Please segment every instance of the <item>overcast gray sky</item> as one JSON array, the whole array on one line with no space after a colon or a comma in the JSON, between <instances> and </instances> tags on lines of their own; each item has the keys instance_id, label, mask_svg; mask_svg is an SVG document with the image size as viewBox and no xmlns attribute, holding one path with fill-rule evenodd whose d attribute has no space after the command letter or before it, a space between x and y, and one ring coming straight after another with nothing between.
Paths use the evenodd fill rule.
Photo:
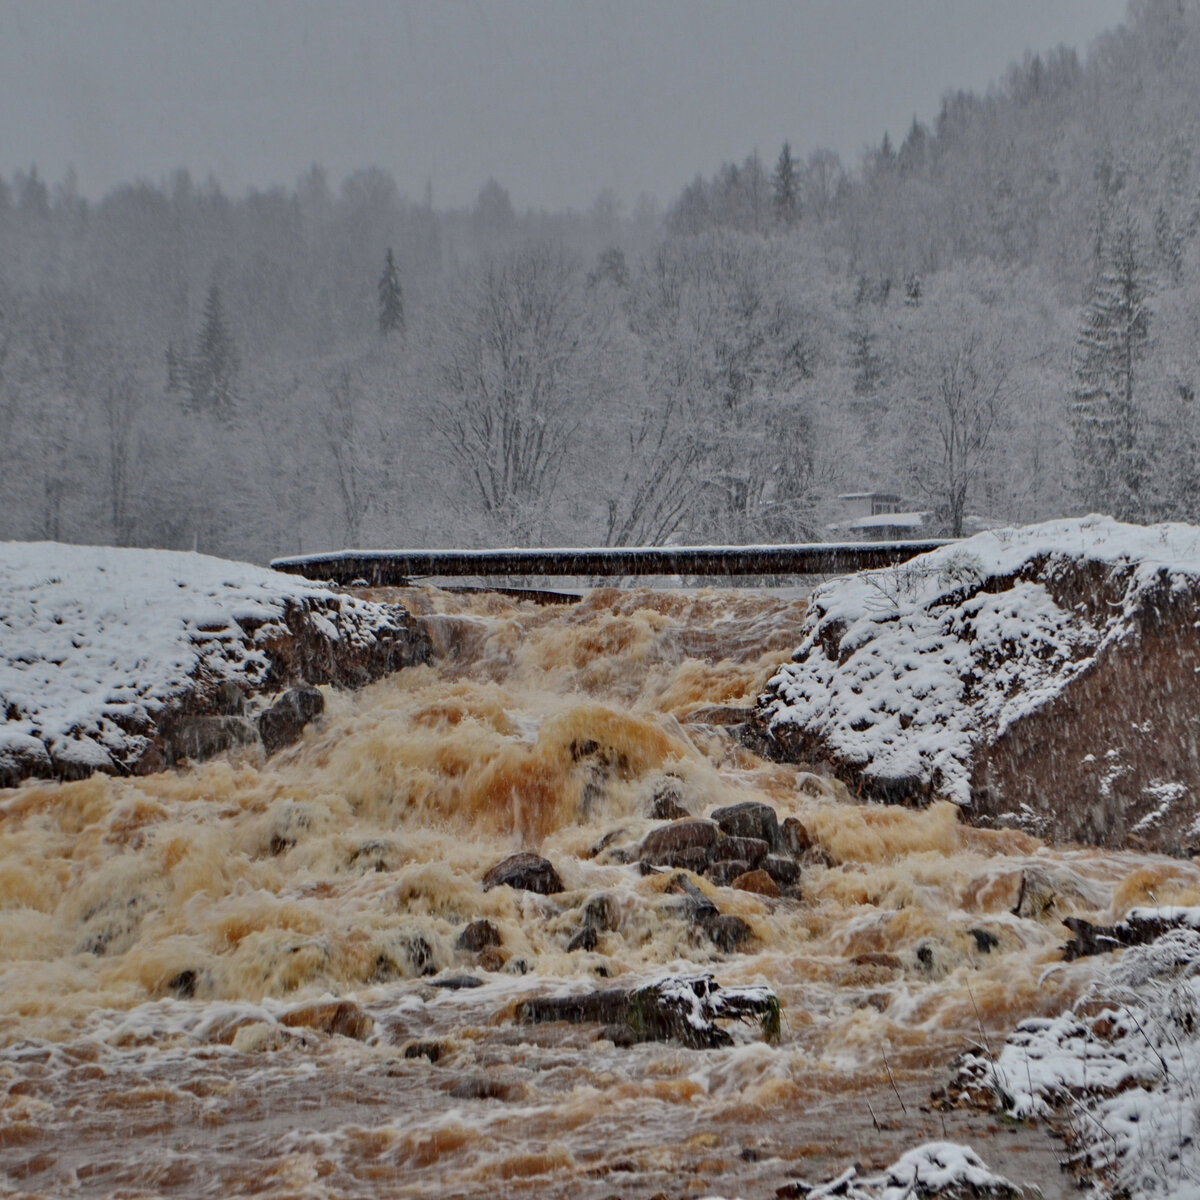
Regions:
<instances>
[{"instance_id":1,"label":"overcast gray sky","mask_svg":"<svg viewBox=\"0 0 1200 1200\"><path fill-rule=\"evenodd\" d=\"M228 191L292 182L314 161L324 164L335 183L358 165L384 166L414 199L431 178L438 206L468 204L489 175L505 184L518 207L585 207L608 185L630 205L643 190L666 202L692 177L757 148L770 163L786 138L798 153L829 144L851 162L886 129L901 137L914 114L928 121L947 87L983 88L1025 51L1066 42L1084 51L1096 35L1123 19L1123 0L537 0L0 0L0 173L36 166L53 182L72 164L87 196L140 176L156 181L180 165L202 178L211 170Z\"/></svg>"}]
</instances>

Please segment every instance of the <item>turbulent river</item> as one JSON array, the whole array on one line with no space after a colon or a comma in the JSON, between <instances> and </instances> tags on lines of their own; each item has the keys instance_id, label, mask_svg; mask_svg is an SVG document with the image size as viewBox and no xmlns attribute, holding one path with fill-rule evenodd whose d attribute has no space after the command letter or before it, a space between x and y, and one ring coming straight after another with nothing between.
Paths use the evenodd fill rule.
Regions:
<instances>
[{"instance_id":1,"label":"turbulent river","mask_svg":"<svg viewBox=\"0 0 1200 1200\"><path fill-rule=\"evenodd\" d=\"M804 600L774 592L597 590L569 607L412 588L385 593L426 618L439 655L355 694L330 694L325 719L267 764L249 756L145 778L27 786L0 793L0 1187L26 1196L601 1197L770 1196L792 1179L827 1179L852 1163L878 1169L921 1140L968 1141L997 1172L1065 1196L1057 1145L1043 1132L929 1102L959 1050L997 1045L1020 1018L1068 1008L1094 975L1094 960L1061 963L1062 915L1120 916L1134 903L1200 903L1200 873L1188 862L1075 847L1051 848L1020 832L973 830L945 803L920 811L860 805L839 785L793 766L766 763L741 745L728 726L797 643ZM775 898L692 879L723 912L743 918L753 937L735 951L723 950L681 915L676 871L645 874L621 852L656 824L645 812L665 787L696 817L740 800L764 801L809 831L798 895ZM726 985L768 984L782 1001L781 1038L769 1044L755 1025L733 1027L733 1046L699 1051L668 1043L617 1044L600 1025L518 1022L521 1000L705 973ZM494 862L517 849L537 850L556 866L566 890L551 896L480 884ZM567 949L601 896L605 918L590 948ZM460 950L462 929L486 918L500 944ZM480 987L437 987L468 974Z\"/></svg>"}]
</instances>

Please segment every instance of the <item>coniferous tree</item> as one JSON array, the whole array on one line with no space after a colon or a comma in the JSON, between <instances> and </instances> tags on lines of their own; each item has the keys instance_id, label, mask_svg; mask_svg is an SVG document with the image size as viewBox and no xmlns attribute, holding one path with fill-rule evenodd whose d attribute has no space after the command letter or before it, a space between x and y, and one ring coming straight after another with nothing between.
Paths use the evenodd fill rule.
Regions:
<instances>
[{"instance_id":1,"label":"coniferous tree","mask_svg":"<svg viewBox=\"0 0 1200 1200\"><path fill-rule=\"evenodd\" d=\"M773 174L773 204L777 220L786 225L794 224L799 215L799 203L795 164L791 154L790 143L785 142L783 146Z\"/></svg>"},{"instance_id":2,"label":"coniferous tree","mask_svg":"<svg viewBox=\"0 0 1200 1200\"><path fill-rule=\"evenodd\" d=\"M382 335L386 336L394 332L403 332L405 323L402 291L399 276L392 249L389 247L386 254L384 270L378 284L379 316L379 328Z\"/></svg>"},{"instance_id":3,"label":"coniferous tree","mask_svg":"<svg viewBox=\"0 0 1200 1200\"><path fill-rule=\"evenodd\" d=\"M1086 507L1110 512L1119 519L1138 520L1145 512L1142 491L1146 466L1140 443L1139 366L1149 347L1149 316L1144 263L1133 216L1127 211L1111 230L1103 256L1102 269L1084 313L1083 326L1076 342L1072 402L1078 498Z\"/></svg>"},{"instance_id":4,"label":"coniferous tree","mask_svg":"<svg viewBox=\"0 0 1200 1200\"><path fill-rule=\"evenodd\" d=\"M219 287L215 283L210 287L205 303L203 324L196 352L189 366L189 379L192 402L197 411L210 411L228 415L234 403L234 388L238 367L238 358L233 337L226 317Z\"/></svg>"}]
</instances>

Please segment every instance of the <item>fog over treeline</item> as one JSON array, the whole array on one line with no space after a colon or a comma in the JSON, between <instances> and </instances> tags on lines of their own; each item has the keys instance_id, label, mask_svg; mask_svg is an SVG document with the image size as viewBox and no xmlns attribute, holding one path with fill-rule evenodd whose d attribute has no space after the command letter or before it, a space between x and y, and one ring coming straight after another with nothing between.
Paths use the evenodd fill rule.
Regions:
<instances>
[{"instance_id":1,"label":"fog over treeline","mask_svg":"<svg viewBox=\"0 0 1200 1200\"><path fill-rule=\"evenodd\" d=\"M986 94L947 93L938 113L912 119L851 165L819 147L767 147L697 177L662 209L603 193L587 213L516 212L502 181L484 180L471 210L440 210L422 181L396 181L385 163L334 181L317 165L292 186L229 197L214 178L133 182L89 203L69 179L45 182L34 168L0 180L0 537L174 547L251 559L344 546L810 540L829 537L841 492L890 491L930 514L928 530L959 534L977 518L1009 522L1096 510L1133 520L1200 520L1200 5L1193 0L1146 0L1084 56L1064 47L1026 57Z\"/></svg>"}]
</instances>

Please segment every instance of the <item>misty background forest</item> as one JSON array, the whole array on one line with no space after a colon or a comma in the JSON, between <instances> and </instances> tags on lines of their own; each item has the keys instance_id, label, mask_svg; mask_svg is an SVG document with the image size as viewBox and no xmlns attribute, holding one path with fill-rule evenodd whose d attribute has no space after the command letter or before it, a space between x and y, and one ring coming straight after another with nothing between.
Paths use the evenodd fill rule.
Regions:
<instances>
[{"instance_id":1,"label":"misty background forest","mask_svg":"<svg viewBox=\"0 0 1200 1200\"><path fill-rule=\"evenodd\" d=\"M317 164L292 186L228 196L215 178L131 182L90 203L71 178L45 181L35 168L0 179L0 537L167 547L252 559L347 546L802 541L830 538L843 492L895 492L939 534L1095 510L1136 521L1200 519L1200 8L1177 0L1149 0L1083 55L1065 47L1024 58L985 94L946 93L939 112L906 117L854 164L821 147L762 147L686 184L666 206L603 192L587 212L516 211L503 182L485 180L469 210L439 209L430 186L382 163L333 181Z\"/></svg>"}]
</instances>

